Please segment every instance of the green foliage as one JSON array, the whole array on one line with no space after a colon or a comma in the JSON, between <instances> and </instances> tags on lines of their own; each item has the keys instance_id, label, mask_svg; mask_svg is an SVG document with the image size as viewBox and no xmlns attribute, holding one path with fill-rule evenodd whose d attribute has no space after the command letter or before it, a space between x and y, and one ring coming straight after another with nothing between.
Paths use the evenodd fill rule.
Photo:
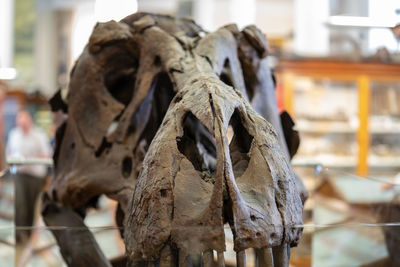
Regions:
<instances>
[{"instance_id":1,"label":"green foliage","mask_svg":"<svg viewBox=\"0 0 400 267\"><path fill-rule=\"evenodd\" d=\"M19 79L22 83L26 84L30 84L33 80L33 76L34 38L34 31L36 15L35 10L35 0L16 0L15 3L14 36L14 64L18 71Z\"/></svg>"},{"instance_id":2,"label":"green foliage","mask_svg":"<svg viewBox=\"0 0 400 267\"><path fill-rule=\"evenodd\" d=\"M35 17L35 8L33 0L16 0L15 5L15 22L14 26L15 28L15 53L33 53L33 48Z\"/></svg>"}]
</instances>

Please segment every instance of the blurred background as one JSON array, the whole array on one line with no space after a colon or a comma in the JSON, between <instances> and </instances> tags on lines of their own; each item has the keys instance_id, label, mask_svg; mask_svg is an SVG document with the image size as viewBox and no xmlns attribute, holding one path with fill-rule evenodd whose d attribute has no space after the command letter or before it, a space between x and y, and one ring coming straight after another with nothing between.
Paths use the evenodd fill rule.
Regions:
<instances>
[{"instance_id":1,"label":"blurred background","mask_svg":"<svg viewBox=\"0 0 400 267\"><path fill-rule=\"evenodd\" d=\"M152 12L192 18L208 32L229 23L236 23L240 28L254 23L266 34L269 44L269 63L277 79L276 94L280 111L287 110L294 119L301 138L300 150L293 160L296 170L311 191L321 189L325 195L316 202L312 197L306 204L305 222L314 223L361 222L377 222L369 219L374 210L371 205L388 204L400 190L390 191L380 183L400 183L400 85L400 0L136 0L0 0L0 170L7 166L4 151L10 131L15 125L16 113L23 107L31 113L34 123L44 129L51 141L60 116L51 113L47 100L60 88L67 88L70 70L84 48L97 21L119 20L132 13L139 11ZM383 232L378 228L371 230L362 227L357 229L333 229L307 235L306 227L303 250L298 250L299 259L296 266L324 266L332 260L332 250L344 266L356 266L384 258L388 255L384 242ZM25 260L37 261L40 267L44 260L57 266L59 256L42 255L44 247L54 248L54 242L47 231ZM5 182L0 188L0 221L12 219L12 191ZM102 199L99 211L87 219L95 225L112 223L111 213L115 208L115 203ZM124 249L120 239L116 240L116 232L105 236L102 241L113 256L118 256ZM354 250L351 257L344 254L349 247ZM358 242L357 249L352 245L349 236ZM354 213L354 205L365 207ZM8 240L6 234L0 240ZM370 178L360 181L359 177Z\"/></svg>"},{"instance_id":2,"label":"blurred background","mask_svg":"<svg viewBox=\"0 0 400 267\"><path fill-rule=\"evenodd\" d=\"M270 46L268 59L278 78L278 100L281 109L286 109L294 117L303 138L300 154L296 159L302 161L318 160L328 165L358 168L359 174L367 174L370 166L385 165L396 165L400 158L400 149L392 146L399 138L388 134L399 132L399 101L400 25L400 2L395 0L169 0L21 0L2 0L0 6L0 83L2 98L0 129L0 139L4 141L15 122L16 110L25 105L32 113L37 124L45 128L49 135L53 135L52 118L45 101L58 89L67 87L70 70L86 44L96 21L118 20L129 14L139 11L155 12L181 17L191 17L206 30L213 31L223 25L234 22L240 27L255 23L267 36ZM4 165L4 156L0 160ZM310 142L317 145L309 146Z\"/></svg>"}]
</instances>

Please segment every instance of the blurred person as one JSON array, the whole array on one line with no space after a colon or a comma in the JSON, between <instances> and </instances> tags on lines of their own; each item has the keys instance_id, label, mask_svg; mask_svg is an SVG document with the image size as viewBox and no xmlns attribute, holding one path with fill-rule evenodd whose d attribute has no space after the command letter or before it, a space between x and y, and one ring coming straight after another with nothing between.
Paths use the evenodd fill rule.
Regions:
<instances>
[{"instance_id":1,"label":"blurred person","mask_svg":"<svg viewBox=\"0 0 400 267\"><path fill-rule=\"evenodd\" d=\"M33 225L35 208L36 203L39 195L46 183L47 169L45 165L25 165L15 166L14 184L15 182L15 225L18 227L29 227ZM25 110L20 110L16 117L16 127L10 131L6 149L6 155L8 159L12 157L21 159L28 158L46 158L51 156L51 148L49 140L45 132L34 125L30 113ZM26 243L29 239L31 231L29 229L25 230L17 230L15 231L16 243Z\"/></svg>"}]
</instances>

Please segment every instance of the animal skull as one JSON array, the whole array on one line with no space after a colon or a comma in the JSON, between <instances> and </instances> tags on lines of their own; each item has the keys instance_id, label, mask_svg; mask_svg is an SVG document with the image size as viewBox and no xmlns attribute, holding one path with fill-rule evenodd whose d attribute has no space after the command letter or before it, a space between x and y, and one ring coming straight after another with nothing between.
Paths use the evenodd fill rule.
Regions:
<instances>
[{"instance_id":1,"label":"animal skull","mask_svg":"<svg viewBox=\"0 0 400 267\"><path fill-rule=\"evenodd\" d=\"M125 219L124 235L129 261L134 262L172 259L173 251L178 251L181 265L188 260L187 255L203 253L204 258L210 258L210 251L215 250L220 254L225 250L224 223L229 223L234 235L234 248L238 253L238 267L245 249L279 247L285 249L287 245L296 245L303 230L294 226L302 224L302 207L300 184L291 168L275 101L271 74L266 63L267 47L264 35L253 25L240 31L233 25L226 26L213 33L206 33L191 20L138 12L118 22L113 21L97 24L84 51L72 71L68 95L68 117L57 133L57 145L55 155L55 172L49 195L53 200L73 210L85 207L95 198L103 194L119 202L119 224ZM231 129L234 133L231 142L226 134Z\"/></svg>"}]
</instances>

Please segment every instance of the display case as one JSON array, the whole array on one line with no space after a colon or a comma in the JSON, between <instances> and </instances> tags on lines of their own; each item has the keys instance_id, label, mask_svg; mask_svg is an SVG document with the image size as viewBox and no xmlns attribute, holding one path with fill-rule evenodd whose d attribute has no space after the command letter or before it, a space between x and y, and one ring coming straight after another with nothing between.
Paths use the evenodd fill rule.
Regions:
<instances>
[{"instance_id":1,"label":"display case","mask_svg":"<svg viewBox=\"0 0 400 267\"><path fill-rule=\"evenodd\" d=\"M279 93L283 96L284 107L294 118L301 136L301 144L299 153L294 160L294 164L319 163L329 167L349 168L355 170L357 174L364 176L368 174L370 170L389 168L395 171L400 171L399 151L400 137L400 126L399 121L400 111L400 65L371 62L353 62L311 59L301 60L284 60L280 62L276 69Z\"/></svg>"},{"instance_id":2,"label":"display case","mask_svg":"<svg viewBox=\"0 0 400 267\"><path fill-rule=\"evenodd\" d=\"M357 110L357 105L349 106L348 102L357 103L357 84L351 81L340 81L327 78L320 78L313 80L305 76L298 76L293 84L293 96L295 100L293 103L293 113L296 117L295 122L301 136L301 145L296 158L297 163L301 162L304 163L313 161L322 162L328 167L341 167L354 168L357 163L357 154L358 150L356 140L356 134L358 125Z\"/></svg>"},{"instance_id":3,"label":"display case","mask_svg":"<svg viewBox=\"0 0 400 267\"><path fill-rule=\"evenodd\" d=\"M370 123L370 151L368 159L368 165L376 169L379 168L387 168L398 167L400 163L400 82L384 81L375 80L371 82L371 95L369 119Z\"/></svg>"}]
</instances>

